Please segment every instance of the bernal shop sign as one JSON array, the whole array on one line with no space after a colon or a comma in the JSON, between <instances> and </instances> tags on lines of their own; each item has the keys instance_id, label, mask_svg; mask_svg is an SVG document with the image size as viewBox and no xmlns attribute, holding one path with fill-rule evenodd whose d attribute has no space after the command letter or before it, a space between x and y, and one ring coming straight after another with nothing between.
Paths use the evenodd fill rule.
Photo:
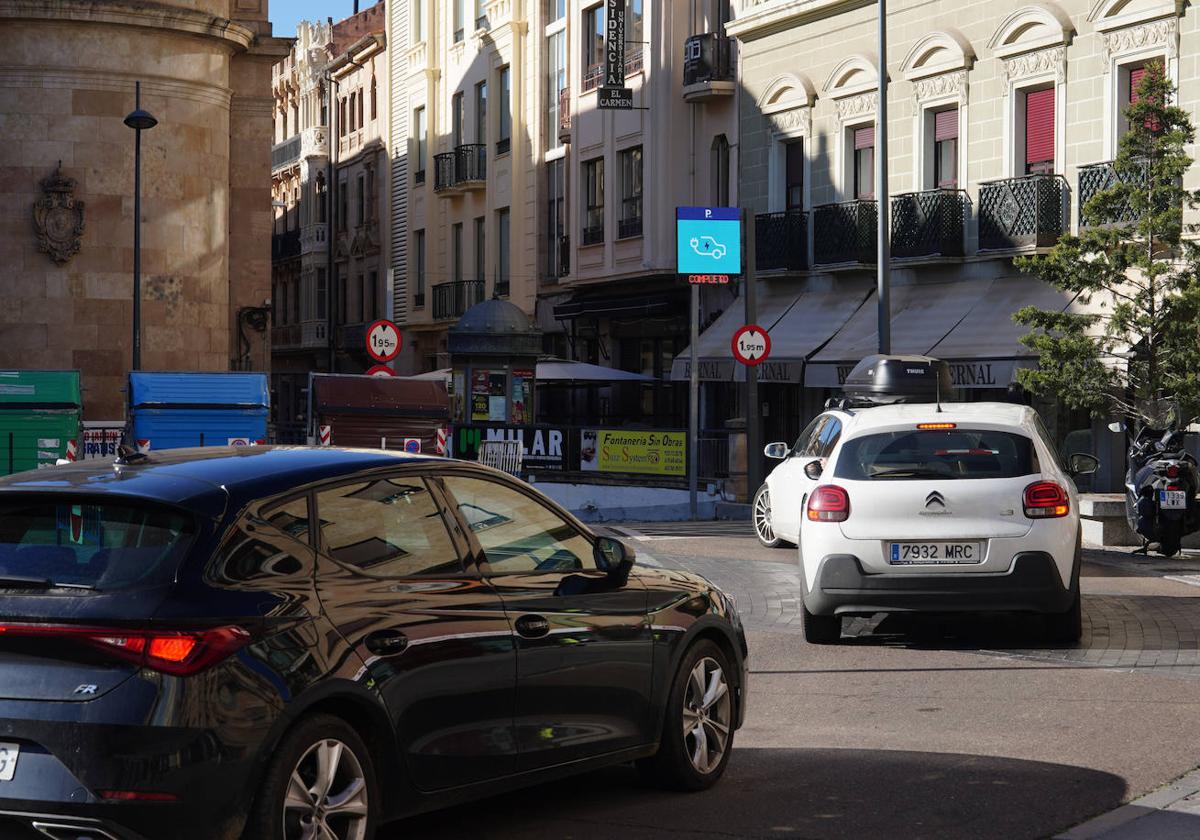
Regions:
<instances>
[{"instance_id":1,"label":"bernal shop sign","mask_svg":"<svg viewBox=\"0 0 1200 840\"><path fill-rule=\"evenodd\" d=\"M954 387L971 390L976 389L1005 389L1016 380L1016 371L1020 368L1036 368L1036 359L992 359L983 360L949 361L951 376ZM856 363L812 363L805 368L804 384L808 387L835 389L842 387Z\"/></svg>"}]
</instances>

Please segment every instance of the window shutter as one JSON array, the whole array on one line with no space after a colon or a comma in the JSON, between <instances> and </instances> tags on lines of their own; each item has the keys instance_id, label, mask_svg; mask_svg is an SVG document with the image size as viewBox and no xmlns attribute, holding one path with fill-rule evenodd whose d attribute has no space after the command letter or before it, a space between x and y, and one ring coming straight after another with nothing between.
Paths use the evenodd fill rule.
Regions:
<instances>
[{"instance_id":1,"label":"window shutter","mask_svg":"<svg viewBox=\"0 0 1200 840\"><path fill-rule=\"evenodd\" d=\"M1026 163L1029 164L1054 160L1055 88L1050 88L1045 90L1031 91L1026 94Z\"/></svg>"},{"instance_id":2,"label":"window shutter","mask_svg":"<svg viewBox=\"0 0 1200 840\"><path fill-rule=\"evenodd\" d=\"M1131 69L1129 75L1129 102L1132 104L1138 101L1137 88L1139 84L1146 72L1146 67L1138 67L1140 68Z\"/></svg>"},{"instance_id":3,"label":"window shutter","mask_svg":"<svg viewBox=\"0 0 1200 840\"><path fill-rule=\"evenodd\" d=\"M957 108L941 111L935 113L935 141L940 141L952 139L957 139L959 126L958 113Z\"/></svg>"},{"instance_id":4,"label":"window shutter","mask_svg":"<svg viewBox=\"0 0 1200 840\"><path fill-rule=\"evenodd\" d=\"M854 130L854 146L855 150L865 149L874 147L875 133L874 125L860 128Z\"/></svg>"}]
</instances>

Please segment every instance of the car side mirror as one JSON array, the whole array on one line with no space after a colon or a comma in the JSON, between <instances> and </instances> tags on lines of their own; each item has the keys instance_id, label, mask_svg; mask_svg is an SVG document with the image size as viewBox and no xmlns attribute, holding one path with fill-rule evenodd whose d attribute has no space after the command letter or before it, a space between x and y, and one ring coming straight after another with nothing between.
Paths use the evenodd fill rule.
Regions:
<instances>
[{"instance_id":1,"label":"car side mirror","mask_svg":"<svg viewBox=\"0 0 1200 840\"><path fill-rule=\"evenodd\" d=\"M618 540L607 537L601 537L596 540L594 548L594 558L597 568L612 577L621 577L627 575L634 565L635 559L635 551Z\"/></svg>"},{"instance_id":2,"label":"car side mirror","mask_svg":"<svg viewBox=\"0 0 1200 840\"><path fill-rule=\"evenodd\" d=\"M787 444L780 442L775 442L769 444L764 447L764 455L768 458L782 460L787 458L790 450Z\"/></svg>"},{"instance_id":3,"label":"car side mirror","mask_svg":"<svg viewBox=\"0 0 1200 840\"><path fill-rule=\"evenodd\" d=\"M1083 453L1073 453L1068 458L1068 473L1073 476L1078 476L1094 474L1098 469L1100 464L1099 460L1095 457L1089 454Z\"/></svg>"},{"instance_id":4,"label":"car side mirror","mask_svg":"<svg viewBox=\"0 0 1200 840\"><path fill-rule=\"evenodd\" d=\"M805 465L804 470L805 475L811 480L819 480L823 474L824 466L821 460L817 459L809 462Z\"/></svg>"},{"instance_id":5,"label":"car side mirror","mask_svg":"<svg viewBox=\"0 0 1200 840\"><path fill-rule=\"evenodd\" d=\"M1119 421L1108 424L1108 428L1111 432L1116 433L1122 433L1126 431L1126 427L1124 423Z\"/></svg>"}]
</instances>

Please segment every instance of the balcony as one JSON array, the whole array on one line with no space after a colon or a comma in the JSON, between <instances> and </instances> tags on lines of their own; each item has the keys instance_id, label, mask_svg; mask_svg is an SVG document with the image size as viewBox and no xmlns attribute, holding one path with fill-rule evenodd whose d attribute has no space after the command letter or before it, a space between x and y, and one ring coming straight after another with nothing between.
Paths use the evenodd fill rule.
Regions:
<instances>
[{"instance_id":1,"label":"balcony","mask_svg":"<svg viewBox=\"0 0 1200 840\"><path fill-rule=\"evenodd\" d=\"M685 43L683 94L685 101L694 102L730 96L735 92L733 49L733 39L713 33L691 36Z\"/></svg>"},{"instance_id":2,"label":"balcony","mask_svg":"<svg viewBox=\"0 0 1200 840\"><path fill-rule=\"evenodd\" d=\"M459 318L472 306L482 302L485 292L484 283L476 281L460 281L434 285L432 289L433 295L433 315L435 319L441 320Z\"/></svg>"},{"instance_id":3,"label":"balcony","mask_svg":"<svg viewBox=\"0 0 1200 840\"><path fill-rule=\"evenodd\" d=\"M1069 186L1061 175L1029 175L1020 177L981 183L980 187L979 210L979 250L1007 250L1052 247L1066 229L1069 213Z\"/></svg>"},{"instance_id":4,"label":"balcony","mask_svg":"<svg viewBox=\"0 0 1200 840\"><path fill-rule=\"evenodd\" d=\"M367 323L353 323L337 325L335 332L337 349L348 352L361 352L366 355L366 339Z\"/></svg>"},{"instance_id":5,"label":"balcony","mask_svg":"<svg viewBox=\"0 0 1200 840\"><path fill-rule=\"evenodd\" d=\"M639 215L618 220L618 239L622 239L639 237L643 235L643 218Z\"/></svg>"},{"instance_id":6,"label":"balcony","mask_svg":"<svg viewBox=\"0 0 1200 840\"><path fill-rule=\"evenodd\" d=\"M298 229L272 235L272 263L297 258L301 255L301 233Z\"/></svg>"},{"instance_id":7,"label":"balcony","mask_svg":"<svg viewBox=\"0 0 1200 840\"><path fill-rule=\"evenodd\" d=\"M964 223L968 215L969 199L964 191L948 189L937 189L898 195L891 200L891 255L898 259L924 257L961 257L964 253Z\"/></svg>"},{"instance_id":8,"label":"balcony","mask_svg":"<svg viewBox=\"0 0 1200 840\"><path fill-rule=\"evenodd\" d=\"M310 320L302 323L302 344L304 349L328 348L328 322L323 318L319 320Z\"/></svg>"},{"instance_id":9,"label":"balcony","mask_svg":"<svg viewBox=\"0 0 1200 840\"><path fill-rule=\"evenodd\" d=\"M302 329L299 323L272 327L271 339L273 352L285 351L300 348L302 340Z\"/></svg>"},{"instance_id":10,"label":"balcony","mask_svg":"<svg viewBox=\"0 0 1200 840\"><path fill-rule=\"evenodd\" d=\"M587 67L584 72L581 85L581 93L586 93L595 90L600 87L604 76L604 68L602 64L594 64Z\"/></svg>"},{"instance_id":11,"label":"balcony","mask_svg":"<svg viewBox=\"0 0 1200 840\"><path fill-rule=\"evenodd\" d=\"M467 144L457 147L454 151L440 154L434 156L435 179L435 192L453 194L486 187L486 176L487 148L485 144Z\"/></svg>"},{"instance_id":12,"label":"balcony","mask_svg":"<svg viewBox=\"0 0 1200 840\"><path fill-rule=\"evenodd\" d=\"M323 221L302 227L301 233L301 253L305 254L318 253L323 253L327 250L328 242L328 226Z\"/></svg>"},{"instance_id":13,"label":"balcony","mask_svg":"<svg viewBox=\"0 0 1200 840\"><path fill-rule=\"evenodd\" d=\"M274 145L272 149L272 172L276 172L299 161L301 156L302 144L302 135L296 135L280 143Z\"/></svg>"},{"instance_id":14,"label":"balcony","mask_svg":"<svg viewBox=\"0 0 1200 840\"><path fill-rule=\"evenodd\" d=\"M808 269L808 213L800 209L781 212L758 214L755 218L756 266L757 271L803 271Z\"/></svg>"},{"instance_id":15,"label":"balcony","mask_svg":"<svg viewBox=\"0 0 1200 840\"><path fill-rule=\"evenodd\" d=\"M1146 188L1148 176L1148 168L1145 161L1131 170L1118 174L1114 160L1080 167L1078 171L1079 217L1079 225L1081 229L1089 227L1132 223L1138 221L1138 216L1127 203L1116 209L1108 209L1098 218L1089 219L1085 217L1085 209L1088 203L1095 195L1120 183Z\"/></svg>"},{"instance_id":16,"label":"balcony","mask_svg":"<svg viewBox=\"0 0 1200 840\"><path fill-rule=\"evenodd\" d=\"M814 263L824 265L848 263L871 264L876 263L878 216L875 200L857 200L848 202L821 205L814 209Z\"/></svg>"},{"instance_id":17,"label":"balcony","mask_svg":"<svg viewBox=\"0 0 1200 840\"><path fill-rule=\"evenodd\" d=\"M328 130L324 125L311 128L305 129L301 135L301 147L300 156L305 159L316 157L329 157Z\"/></svg>"},{"instance_id":18,"label":"balcony","mask_svg":"<svg viewBox=\"0 0 1200 840\"><path fill-rule=\"evenodd\" d=\"M558 95L558 133L560 142L565 143L571 143L572 123L572 116L570 108L571 104L571 93L570 88L563 88Z\"/></svg>"}]
</instances>

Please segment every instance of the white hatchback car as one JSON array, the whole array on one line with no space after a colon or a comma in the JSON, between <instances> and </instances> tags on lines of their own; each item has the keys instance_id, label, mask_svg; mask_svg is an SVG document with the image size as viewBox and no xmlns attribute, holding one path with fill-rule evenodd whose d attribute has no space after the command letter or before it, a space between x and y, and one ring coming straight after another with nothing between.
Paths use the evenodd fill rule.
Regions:
<instances>
[{"instance_id":1,"label":"white hatchback car","mask_svg":"<svg viewBox=\"0 0 1200 840\"><path fill-rule=\"evenodd\" d=\"M1090 455L1073 455L1071 467L1061 464L1037 413L1028 407L999 403L905 404L825 411L804 430L793 447L778 443L766 446L766 455L783 460L756 495L753 509L755 529L763 545L797 544L802 569L804 634L810 642L831 643L840 639L842 616L904 611L953 612L1013 611L1044 614L1048 639L1073 643L1081 636L1079 580L1080 526L1073 476L1096 470L1097 461Z\"/></svg>"}]
</instances>

